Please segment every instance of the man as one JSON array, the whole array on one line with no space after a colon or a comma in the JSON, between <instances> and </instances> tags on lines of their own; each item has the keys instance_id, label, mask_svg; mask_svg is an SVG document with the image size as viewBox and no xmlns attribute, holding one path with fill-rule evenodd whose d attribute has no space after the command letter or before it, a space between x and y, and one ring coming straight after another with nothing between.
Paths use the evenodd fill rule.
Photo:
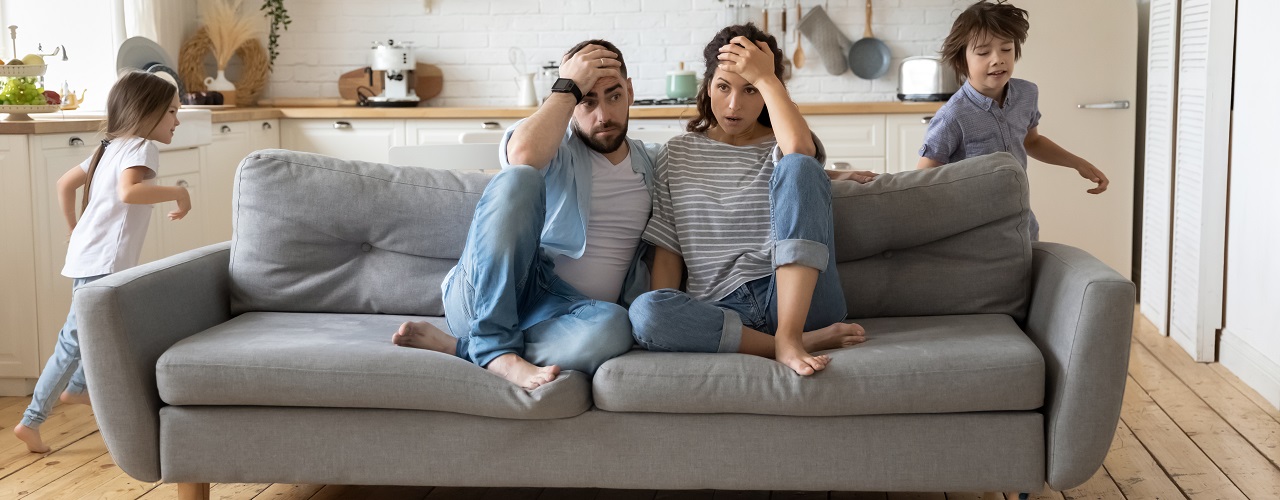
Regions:
<instances>
[{"instance_id":1,"label":"man","mask_svg":"<svg viewBox=\"0 0 1280 500\"><path fill-rule=\"evenodd\" d=\"M503 170L488 184L478 204L463 255L442 286L449 334L425 322L406 322L393 337L394 344L454 354L487 369L528 390L554 380L562 368L592 373L605 361L632 347L631 326L624 305L648 288L648 271L641 258L646 249L639 240L650 214L654 147L626 138L628 113L634 94L621 53L609 41L588 40L569 50L561 61L560 78L539 110L507 131L499 148Z\"/></svg>"}]
</instances>

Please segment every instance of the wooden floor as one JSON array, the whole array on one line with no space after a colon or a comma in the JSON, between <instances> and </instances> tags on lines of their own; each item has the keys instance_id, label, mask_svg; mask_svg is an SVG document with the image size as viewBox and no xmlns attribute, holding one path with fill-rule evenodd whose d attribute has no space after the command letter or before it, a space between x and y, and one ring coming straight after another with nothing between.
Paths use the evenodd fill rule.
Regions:
<instances>
[{"instance_id":1,"label":"wooden floor","mask_svg":"<svg viewBox=\"0 0 1280 500\"><path fill-rule=\"evenodd\" d=\"M1161 337L1145 319L1137 320L1121 420L1105 463L1087 484L1065 492L1043 491L1031 498L1226 499L1235 498L1280 499L1280 413L1218 364L1196 364L1168 338ZM0 435L0 499L75 499L79 498L144 499L177 498L175 485L139 482L122 473L107 453L88 406L59 407L41 430L54 451L46 455L31 454L9 431L29 402L28 398L0 397L0 423L7 425ZM650 491L575 489L504 489L265 484L215 484L211 497L229 499L530 499L646 499L935 499L939 500L1000 498L996 493L893 493L725 491Z\"/></svg>"}]
</instances>

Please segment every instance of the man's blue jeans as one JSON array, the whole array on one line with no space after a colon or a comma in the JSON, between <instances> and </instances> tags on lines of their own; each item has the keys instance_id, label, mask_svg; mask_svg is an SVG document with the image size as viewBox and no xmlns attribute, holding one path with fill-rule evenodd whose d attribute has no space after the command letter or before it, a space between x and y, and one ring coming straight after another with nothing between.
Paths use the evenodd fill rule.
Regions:
<instances>
[{"instance_id":1,"label":"man's blue jeans","mask_svg":"<svg viewBox=\"0 0 1280 500\"><path fill-rule=\"evenodd\" d=\"M87 390L81 359L78 337L78 322L74 312L74 300L64 325L59 333L54 353L49 359L40 375L33 392L32 401L24 413L20 424L30 428L36 428L46 420L53 407L58 395L64 388L69 393L80 394ZM85 284L98 280L106 275L73 279L73 290Z\"/></svg>"},{"instance_id":2,"label":"man's blue jeans","mask_svg":"<svg viewBox=\"0 0 1280 500\"><path fill-rule=\"evenodd\" d=\"M589 299L555 274L553 261L539 245L546 212L544 181L541 172L529 166L511 166L498 173L487 186L477 206L462 256L442 285L446 317L451 334L457 338L457 355L483 367L502 354L513 353L538 366L558 365L563 368L592 374L604 362L629 350L633 343L627 311L619 305Z\"/></svg>"},{"instance_id":3,"label":"man's blue jeans","mask_svg":"<svg viewBox=\"0 0 1280 500\"><path fill-rule=\"evenodd\" d=\"M846 319L847 307L836 267L829 179L818 161L806 155L792 154L778 162L771 177L770 202L773 230L776 240L773 255L773 268L795 263L820 270L804 328L808 332ZM670 289L657 290L641 295L632 305L629 313L637 342L649 350L683 352L739 352L743 325L773 335L778 325L776 274L746 283L719 301L707 302L697 300L683 292Z\"/></svg>"}]
</instances>

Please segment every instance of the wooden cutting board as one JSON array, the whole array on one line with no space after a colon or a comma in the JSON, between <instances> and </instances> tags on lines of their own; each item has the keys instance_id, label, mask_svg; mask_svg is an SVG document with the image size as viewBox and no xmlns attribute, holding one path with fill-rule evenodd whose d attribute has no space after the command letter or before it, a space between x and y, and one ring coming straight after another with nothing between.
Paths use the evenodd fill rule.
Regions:
<instances>
[{"instance_id":1,"label":"wooden cutting board","mask_svg":"<svg viewBox=\"0 0 1280 500\"><path fill-rule=\"evenodd\" d=\"M339 95L345 100L356 100L359 87L366 87L372 90L372 95L380 95L383 90L383 71L372 71L372 85L369 81L370 77L365 68L360 68L340 75L338 82ZM430 64L418 63L415 70L415 91L419 98L425 101L440 94L443 84L443 77L442 70L438 67Z\"/></svg>"}]
</instances>

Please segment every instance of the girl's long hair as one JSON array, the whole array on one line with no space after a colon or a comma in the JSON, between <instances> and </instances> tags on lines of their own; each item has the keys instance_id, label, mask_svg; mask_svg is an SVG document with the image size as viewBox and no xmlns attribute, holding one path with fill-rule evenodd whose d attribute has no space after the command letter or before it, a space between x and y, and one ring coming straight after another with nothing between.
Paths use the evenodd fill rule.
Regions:
<instances>
[{"instance_id":1,"label":"girl's long hair","mask_svg":"<svg viewBox=\"0 0 1280 500\"><path fill-rule=\"evenodd\" d=\"M154 74L140 71L130 71L122 74L116 83L109 92L107 100L107 118L105 135L106 139L97 147L90 162L82 200L81 214L87 209L90 198L91 188L97 168L109 142L120 137L132 135L143 137L149 134L163 118L177 92L177 88L173 84Z\"/></svg>"},{"instance_id":2,"label":"girl's long hair","mask_svg":"<svg viewBox=\"0 0 1280 500\"><path fill-rule=\"evenodd\" d=\"M698 92L696 103L697 117L687 124L687 132L705 132L710 128L717 125L711 106L709 90L713 82L714 75L719 63L718 57L720 48L729 43L734 37L743 36L754 42L765 42L773 54L775 75L781 80L783 69L782 61L783 56L775 38L761 30L752 23L731 26L721 29L704 48L703 54L706 65L703 79ZM771 127L767 106L762 110L757 122L766 127Z\"/></svg>"}]
</instances>

